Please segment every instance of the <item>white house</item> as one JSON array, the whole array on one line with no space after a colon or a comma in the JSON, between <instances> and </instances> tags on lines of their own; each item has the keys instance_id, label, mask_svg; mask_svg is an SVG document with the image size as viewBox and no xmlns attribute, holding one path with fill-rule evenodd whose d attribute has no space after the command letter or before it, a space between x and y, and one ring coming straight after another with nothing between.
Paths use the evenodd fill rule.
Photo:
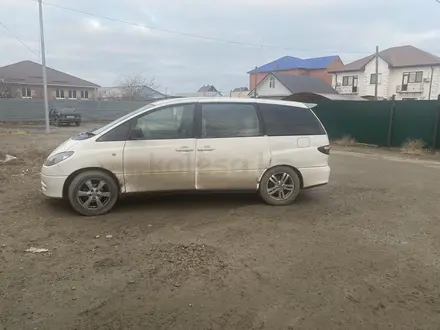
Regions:
<instances>
[{"instance_id":1,"label":"white house","mask_svg":"<svg viewBox=\"0 0 440 330\"><path fill-rule=\"evenodd\" d=\"M258 98L279 99L283 99L293 94L304 93L316 93L326 95L338 94L332 87L319 78L302 75L298 75L275 72L269 74L255 87L257 88L247 93L249 97L255 97L255 93Z\"/></svg>"},{"instance_id":2,"label":"white house","mask_svg":"<svg viewBox=\"0 0 440 330\"><path fill-rule=\"evenodd\" d=\"M221 92L216 89L215 86L211 85L203 85L197 92L183 93L175 93L174 96L181 97L221 97L223 96Z\"/></svg>"},{"instance_id":3,"label":"white house","mask_svg":"<svg viewBox=\"0 0 440 330\"><path fill-rule=\"evenodd\" d=\"M397 101L406 99L429 100L437 99L440 94L440 57L431 54L412 46L402 46L387 49L379 53L379 68L378 99L390 99L394 94ZM332 72L333 76L332 85L340 94L349 95L357 95L362 97L371 98L375 96L376 68L376 62L375 55L371 55L348 64Z\"/></svg>"}]
</instances>

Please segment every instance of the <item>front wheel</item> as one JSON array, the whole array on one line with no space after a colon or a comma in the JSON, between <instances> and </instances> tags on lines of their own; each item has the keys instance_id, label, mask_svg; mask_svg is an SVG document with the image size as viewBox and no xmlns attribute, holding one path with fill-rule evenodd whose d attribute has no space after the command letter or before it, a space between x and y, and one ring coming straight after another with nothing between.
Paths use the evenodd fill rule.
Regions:
<instances>
[{"instance_id":1,"label":"front wheel","mask_svg":"<svg viewBox=\"0 0 440 330\"><path fill-rule=\"evenodd\" d=\"M260 183L259 192L260 195L263 200L270 205L281 206L287 205L293 203L297 197L300 191L300 180L296 172L292 168L285 166L279 166L268 170L263 176Z\"/></svg>"},{"instance_id":2,"label":"front wheel","mask_svg":"<svg viewBox=\"0 0 440 330\"><path fill-rule=\"evenodd\" d=\"M74 210L83 215L88 216L92 216L101 215L110 211L116 203L119 197L119 191L118 186L115 180L112 176L105 172L97 170L93 170L80 173L73 179L68 188L68 199Z\"/></svg>"}]
</instances>

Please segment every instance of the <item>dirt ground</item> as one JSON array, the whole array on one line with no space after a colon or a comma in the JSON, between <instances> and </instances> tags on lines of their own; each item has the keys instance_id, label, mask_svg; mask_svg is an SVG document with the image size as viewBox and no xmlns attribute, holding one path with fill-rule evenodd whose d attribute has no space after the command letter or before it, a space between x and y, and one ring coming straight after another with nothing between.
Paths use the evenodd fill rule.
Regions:
<instances>
[{"instance_id":1,"label":"dirt ground","mask_svg":"<svg viewBox=\"0 0 440 330\"><path fill-rule=\"evenodd\" d=\"M430 160L419 160L394 153L338 149L331 156L332 177L329 186L303 192L295 204L279 208L267 206L252 194L173 194L124 198L110 214L94 218L79 217L62 201L45 199L39 191L39 169L46 154L77 128L59 128L48 137L38 130L10 130L0 128L0 150L22 158L23 164L0 166L0 329L312 329L440 329L440 323L440 163ZM25 253L29 247L49 249L46 253Z\"/></svg>"}]
</instances>

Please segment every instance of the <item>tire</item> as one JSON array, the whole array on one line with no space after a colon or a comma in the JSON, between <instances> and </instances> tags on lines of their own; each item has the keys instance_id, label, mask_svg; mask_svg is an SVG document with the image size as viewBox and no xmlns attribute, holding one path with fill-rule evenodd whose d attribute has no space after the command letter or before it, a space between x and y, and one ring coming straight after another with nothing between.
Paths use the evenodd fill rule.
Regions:
<instances>
[{"instance_id":1,"label":"tire","mask_svg":"<svg viewBox=\"0 0 440 330\"><path fill-rule=\"evenodd\" d=\"M68 199L73 209L82 215L89 216L95 216L105 214L111 210L119 199L119 188L117 183L111 175L103 171L97 170L91 170L89 171L81 172L72 180L68 188Z\"/></svg>"},{"instance_id":2,"label":"tire","mask_svg":"<svg viewBox=\"0 0 440 330\"><path fill-rule=\"evenodd\" d=\"M59 119L58 118L55 122L55 126L59 127L60 125L61 124Z\"/></svg>"},{"instance_id":3,"label":"tire","mask_svg":"<svg viewBox=\"0 0 440 330\"><path fill-rule=\"evenodd\" d=\"M296 199L300 191L300 180L296 172L291 168L287 166L278 166L268 170L263 176L260 182L259 193L262 199L268 204L276 206L284 206L293 203Z\"/></svg>"},{"instance_id":4,"label":"tire","mask_svg":"<svg viewBox=\"0 0 440 330\"><path fill-rule=\"evenodd\" d=\"M76 126L79 127L80 126L80 122L75 122Z\"/></svg>"}]
</instances>

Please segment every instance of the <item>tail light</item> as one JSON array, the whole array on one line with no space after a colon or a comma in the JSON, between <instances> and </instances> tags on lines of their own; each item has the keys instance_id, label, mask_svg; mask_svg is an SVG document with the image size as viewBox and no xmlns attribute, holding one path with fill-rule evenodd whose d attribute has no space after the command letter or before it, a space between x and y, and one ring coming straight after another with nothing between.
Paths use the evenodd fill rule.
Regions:
<instances>
[{"instance_id":1,"label":"tail light","mask_svg":"<svg viewBox=\"0 0 440 330\"><path fill-rule=\"evenodd\" d=\"M329 155L330 153L331 147L328 145L324 146L318 147L318 151L319 151L324 154Z\"/></svg>"}]
</instances>

